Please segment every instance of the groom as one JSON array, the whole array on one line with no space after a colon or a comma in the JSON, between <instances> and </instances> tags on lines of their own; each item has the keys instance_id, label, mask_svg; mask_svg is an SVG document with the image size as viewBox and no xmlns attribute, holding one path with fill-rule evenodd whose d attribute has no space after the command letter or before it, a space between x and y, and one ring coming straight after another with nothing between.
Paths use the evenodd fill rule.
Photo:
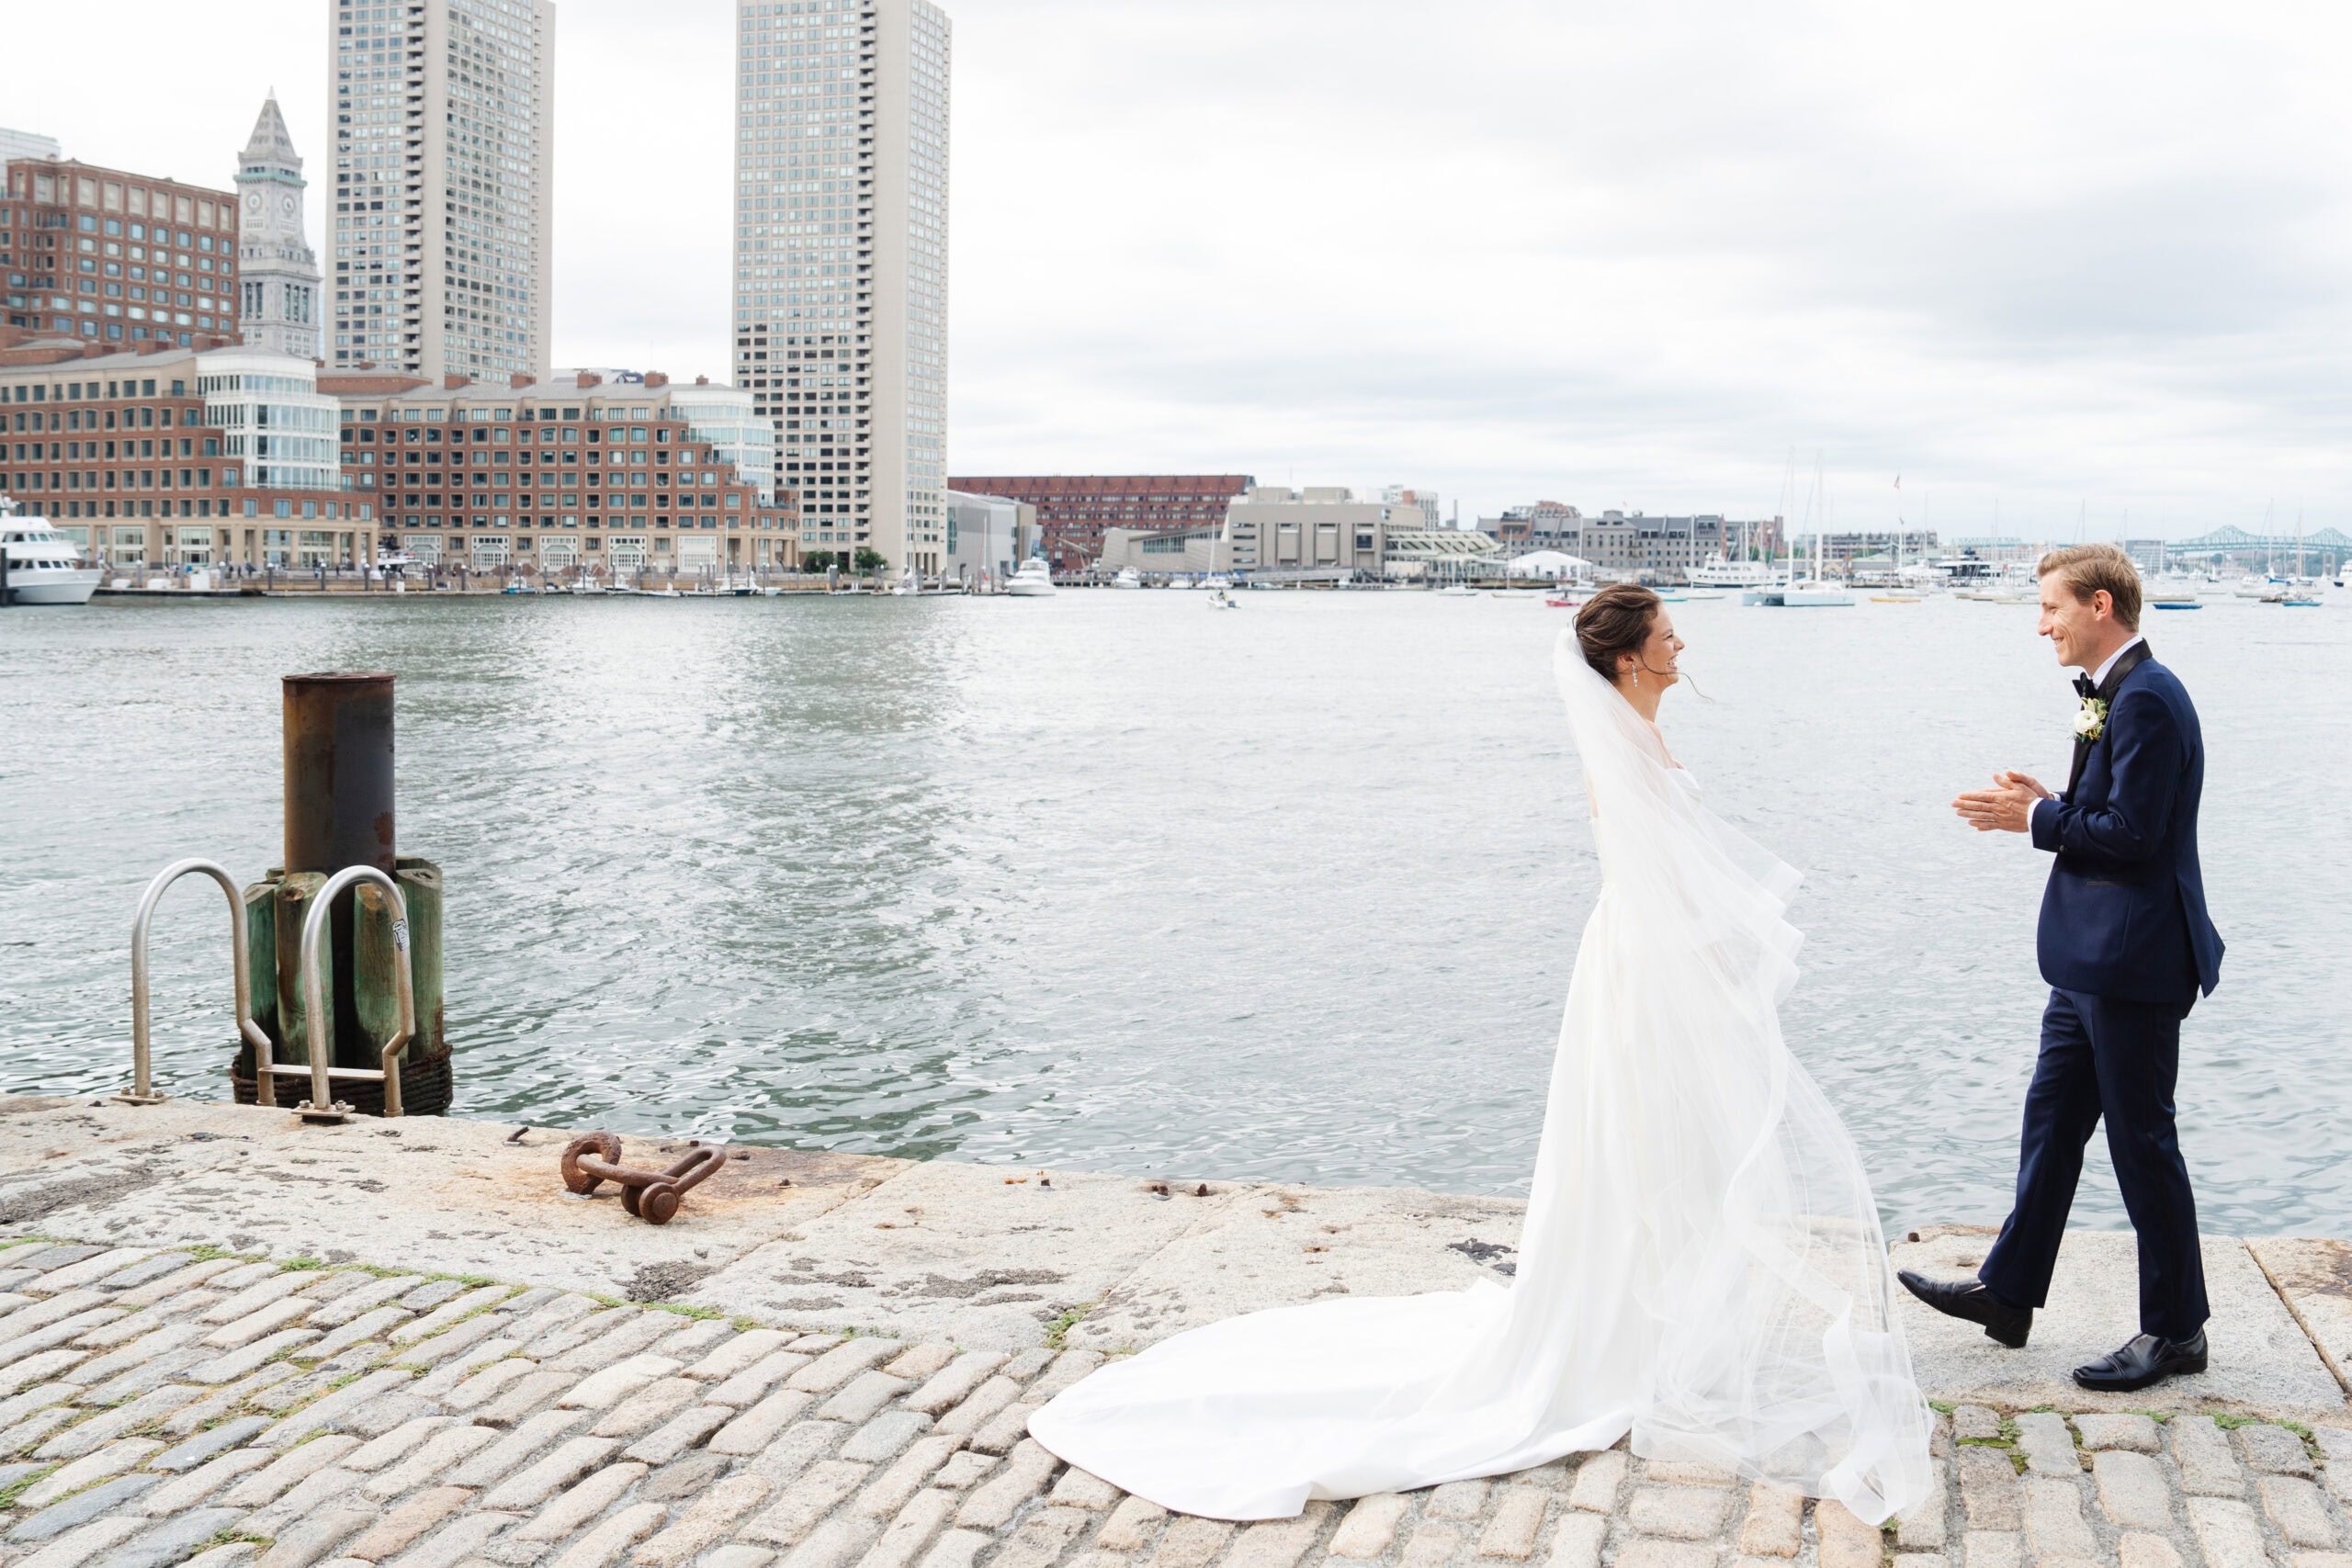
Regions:
<instances>
[{"instance_id":1,"label":"groom","mask_svg":"<svg viewBox=\"0 0 2352 1568\"><path fill-rule=\"evenodd\" d=\"M2199 993L2213 990L2224 946L2207 916L2195 832L2205 761L2198 716L2180 681L2154 660L2137 630L2142 594L2134 564L2114 545L2052 550L2040 560L2041 634L2052 639L2061 665L2083 670L2069 784L2058 796L2020 773L1996 773L1995 789L1961 795L1954 807L1976 829L2029 832L2036 848L2055 852L2037 933L2040 971L2052 987L2025 1110L2015 1205L1974 1280L1939 1282L1905 1270L1902 1283L1936 1310L1984 1325L1989 1337L2014 1348L2025 1345L2034 1308L2043 1305L2089 1135L2104 1117L2112 1163L2138 1241L2141 1333L2120 1349L2073 1371L2083 1387L2123 1393L2205 1368L2207 1306L2194 1201L2176 1132L2174 1098L2181 1024Z\"/></svg>"}]
</instances>

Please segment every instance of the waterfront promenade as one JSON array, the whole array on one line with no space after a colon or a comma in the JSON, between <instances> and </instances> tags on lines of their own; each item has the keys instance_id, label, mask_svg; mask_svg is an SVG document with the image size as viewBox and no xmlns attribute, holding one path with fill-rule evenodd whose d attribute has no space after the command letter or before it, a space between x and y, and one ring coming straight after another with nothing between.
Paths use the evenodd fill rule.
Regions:
<instances>
[{"instance_id":1,"label":"waterfront promenade","mask_svg":"<svg viewBox=\"0 0 2352 1568\"><path fill-rule=\"evenodd\" d=\"M200 1561L209 1565L713 1564L715 1568L2352 1568L2352 1419L2333 1369L2352 1350L2352 1252L2334 1242L2211 1240L2213 1371L2124 1399L2095 1400L2064 1381L2064 1370L2130 1332L2130 1238L2078 1232L2030 1350L2013 1355L1921 1310L1907 1319L1922 1380L1939 1403L1937 1497L1883 1534L1842 1511L1689 1465L1645 1464L1621 1450L1246 1528L1170 1516L1057 1462L1023 1435L1031 1410L1113 1355L1226 1314L1319 1295L1450 1288L1510 1266L1521 1204L1399 1189L1311 1189L741 1148L664 1228L561 1190L556 1156L571 1133L447 1119L302 1128L283 1110L0 1098L0 1562L45 1568ZM1984 1236L1955 1229L1897 1243L1904 1259L1965 1267ZM628 1163L653 1164L671 1145L629 1141Z\"/></svg>"}]
</instances>

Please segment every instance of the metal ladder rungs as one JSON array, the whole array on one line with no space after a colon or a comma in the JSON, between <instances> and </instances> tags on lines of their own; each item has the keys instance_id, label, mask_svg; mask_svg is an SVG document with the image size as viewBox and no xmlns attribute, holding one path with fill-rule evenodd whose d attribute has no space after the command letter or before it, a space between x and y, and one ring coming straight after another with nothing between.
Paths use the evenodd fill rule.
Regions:
<instances>
[{"instance_id":1,"label":"metal ladder rungs","mask_svg":"<svg viewBox=\"0 0 2352 1568\"><path fill-rule=\"evenodd\" d=\"M225 894L231 913L236 1021L242 1040L255 1050L257 1099L264 1105L276 1105L276 1084L279 1077L310 1078L314 1096L295 1108L304 1122L342 1122L349 1111L327 1093L334 1079L383 1083L385 1116L401 1116L401 1082L396 1063L415 1032L415 1016L405 900L394 877L373 866L350 866L333 874L312 896L296 950L309 1044L314 1055L321 1047L319 1020L331 1020L320 973L321 939L334 901L346 888L364 883L380 896L390 916L399 1015L395 1032L379 1047L384 1066L372 1069L275 1063L271 1037L252 1019L243 903L232 877L216 863L190 858L170 865L148 885L134 919L131 948L134 1072L131 1090L114 1099L129 1104L159 1104L165 1097L153 1093L149 1033L148 929L161 895L181 875L198 872L212 879Z\"/></svg>"}]
</instances>

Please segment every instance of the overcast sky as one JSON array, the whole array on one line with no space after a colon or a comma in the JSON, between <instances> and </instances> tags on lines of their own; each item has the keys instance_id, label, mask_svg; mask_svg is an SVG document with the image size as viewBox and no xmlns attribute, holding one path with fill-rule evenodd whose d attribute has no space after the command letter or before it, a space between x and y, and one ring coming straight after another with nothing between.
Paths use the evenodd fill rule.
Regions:
<instances>
[{"instance_id":1,"label":"overcast sky","mask_svg":"<svg viewBox=\"0 0 2352 1568\"><path fill-rule=\"evenodd\" d=\"M2342 83L2352 11L2311 4L2098 5L1409 4L1375 0L954 0L951 468L953 472L1247 471L1265 482L1427 485L1471 516L1539 496L1599 508L1803 514L1818 459L1833 526L1887 522L1895 511L1951 534L2004 530L2055 538L2196 533L2221 523L2352 526L2345 371L2352 254L2346 201L2352 102ZM727 374L732 7L706 0L559 0L555 360ZM107 89L70 70L10 73L0 123L59 136L70 157L225 186L264 93L275 85L316 187L330 187L325 0L243 0L231 13L157 0L117 0L107 26L170 81ZM9 25L16 57L62 62L87 50L87 11L21 6Z\"/></svg>"}]
</instances>

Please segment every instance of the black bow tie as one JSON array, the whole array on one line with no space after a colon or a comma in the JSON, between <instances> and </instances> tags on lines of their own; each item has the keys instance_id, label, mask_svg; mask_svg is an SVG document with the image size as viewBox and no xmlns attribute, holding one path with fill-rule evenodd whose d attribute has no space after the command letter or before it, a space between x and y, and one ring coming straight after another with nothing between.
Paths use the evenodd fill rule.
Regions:
<instances>
[{"instance_id":1,"label":"black bow tie","mask_svg":"<svg viewBox=\"0 0 2352 1568\"><path fill-rule=\"evenodd\" d=\"M2088 673L2081 673L2075 678L2074 686L2080 696L2085 699L2093 698L2097 690L2097 684Z\"/></svg>"}]
</instances>

